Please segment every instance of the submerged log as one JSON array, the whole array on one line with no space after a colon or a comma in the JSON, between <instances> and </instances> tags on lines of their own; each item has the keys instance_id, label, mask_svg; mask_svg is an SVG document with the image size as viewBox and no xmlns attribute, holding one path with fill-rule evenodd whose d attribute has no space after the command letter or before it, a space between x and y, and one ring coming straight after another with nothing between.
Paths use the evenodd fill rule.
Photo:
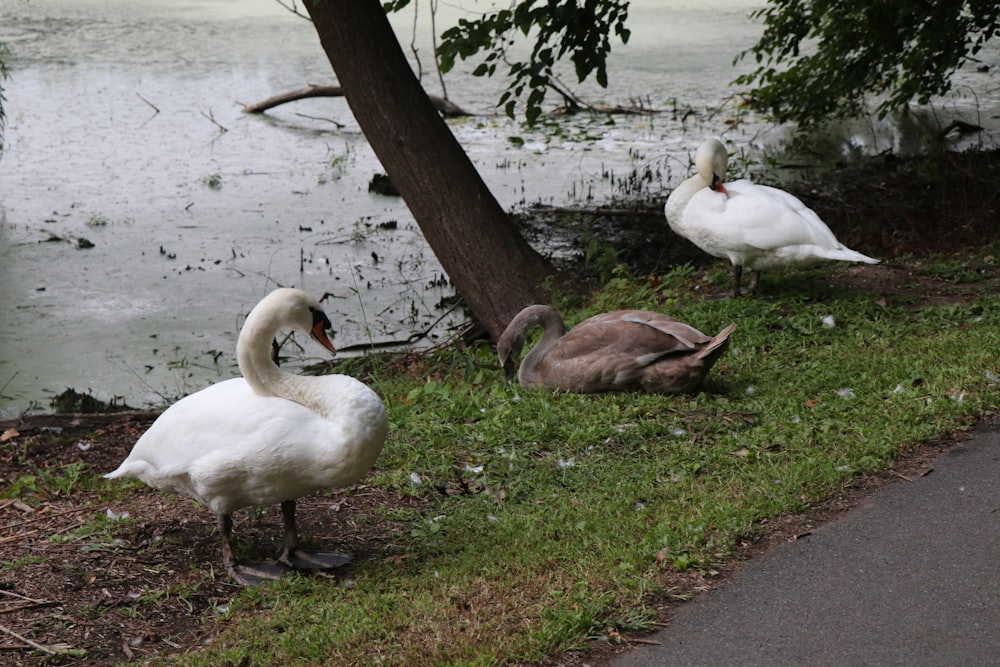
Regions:
<instances>
[{"instance_id":1,"label":"submerged log","mask_svg":"<svg viewBox=\"0 0 1000 667\"><path fill-rule=\"evenodd\" d=\"M258 114L280 105L290 102L315 97L343 97L343 92L340 86L318 85L314 84L305 88L291 91L274 96L255 104L245 106L244 112ZM474 115L447 99L439 96L427 94L436 109L445 117L461 117Z\"/></svg>"},{"instance_id":2,"label":"submerged log","mask_svg":"<svg viewBox=\"0 0 1000 667\"><path fill-rule=\"evenodd\" d=\"M342 89L338 86L329 86L311 85L306 88L291 91L274 96L253 105L245 106L244 113L262 113L277 106L290 102L313 97L343 97Z\"/></svg>"}]
</instances>

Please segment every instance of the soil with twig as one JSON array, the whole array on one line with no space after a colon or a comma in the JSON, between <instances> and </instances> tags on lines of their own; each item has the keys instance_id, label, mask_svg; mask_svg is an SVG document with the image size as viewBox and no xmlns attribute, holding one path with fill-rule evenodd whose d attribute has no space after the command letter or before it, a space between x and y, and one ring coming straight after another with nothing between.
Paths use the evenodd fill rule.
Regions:
<instances>
[{"instance_id":1,"label":"soil with twig","mask_svg":"<svg viewBox=\"0 0 1000 667\"><path fill-rule=\"evenodd\" d=\"M115 665L156 655L196 651L225 627L224 609L236 591L221 569L220 545L212 513L190 500L127 484L113 497L86 480L90 473L114 470L156 415L131 412L99 415L50 415L0 422L0 648L0 663L12 665L68 664L85 655L87 665ZM877 266L844 265L832 273L832 282L878 295L888 302L918 305L962 302L973 298L982 281L966 289L959 276L952 280L922 269L919 255L930 252L969 256L970 271L987 272L1000 284L997 264L982 249L998 239L999 155L944 156L934 170L922 163L910 169L875 164L868 172L846 173L800 192L847 245L891 261ZM352 552L356 559L391 558L390 537L402 529L382 510L422 502L361 484L350 489L307 497L299 503L300 529L315 546ZM764 523L712 577L698 572L674 573L666 584L678 594L691 595L715 586L742 562L781 541L794 539L856 505L882 484L924 473L935 455L967 435L960 433L948 440L923 445L906 452L890 471L864 478L805 513ZM660 217L633 215L628 225L606 218L599 221L620 256L642 272L662 271L682 261L712 262L670 234ZM262 512L240 512L236 517L237 549L244 558L269 558L279 550L282 524L279 510L270 508ZM558 656L558 664L596 663L641 637L619 637L620 644L599 643L586 652ZM667 623L678 602L662 601L662 620ZM326 577L351 577L351 565Z\"/></svg>"},{"instance_id":2,"label":"soil with twig","mask_svg":"<svg viewBox=\"0 0 1000 667\"><path fill-rule=\"evenodd\" d=\"M194 501L134 485L113 498L75 477L74 471L102 472L114 470L157 415L136 413L35 416L0 423L0 489L19 489L14 498L0 499L0 573L0 663L7 665L52 665L85 655L87 665L114 665L156 654L188 651L208 643L225 622L219 618L238 587L226 580L214 514ZM298 517L303 538L326 549L348 551L357 559L382 558L385 536L398 529L377 508L413 506L417 499L400 497L362 483L349 489L311 496L298 502ZM282 520L278 507L234 515L236 547L242 559L265 560L280 552ZM349 565L332 574L313 576L351 577Z\"/></svg>"}]
</instances>

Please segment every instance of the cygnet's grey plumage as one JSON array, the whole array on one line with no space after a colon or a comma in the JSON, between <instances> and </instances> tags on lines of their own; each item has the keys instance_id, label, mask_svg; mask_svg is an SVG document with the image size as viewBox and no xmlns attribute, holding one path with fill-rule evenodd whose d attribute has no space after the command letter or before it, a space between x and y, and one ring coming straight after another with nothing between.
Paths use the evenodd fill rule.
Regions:
<instances>
[{"instance_id":1,"label":"cygnet's grey plumage","mask_svg":"<svg viewBox=\"0 0 1000 667\"><path fill-rule=\"evenodd\" d=\"M713 338L682 322L661 313L638 310L622 310L597 315L581 322L567 332L561 316L548 305L532 305L524 309L513 319L499 339L497 347L499 359L507 380L512 380L528 331L539 324L544 328L541 338L525 357L516 373L521 386L586 393L641 390L659 393L679 393L696 390L728 345L729 337L736 327L731 324Z\"/></svg>"}]
</instances>

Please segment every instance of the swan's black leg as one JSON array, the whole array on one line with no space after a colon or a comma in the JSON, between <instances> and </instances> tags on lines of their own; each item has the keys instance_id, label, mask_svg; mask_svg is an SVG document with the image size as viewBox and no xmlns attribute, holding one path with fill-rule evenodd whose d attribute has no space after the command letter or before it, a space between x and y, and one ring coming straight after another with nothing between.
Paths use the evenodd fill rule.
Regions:
<instances>
[{"instance_id":1,"label":"swan's black leg","mask_svg":"<svg viewBox=\"0 0 1000 667\"><path fill-rule=\"evenodd\" d=\"M733 265L733 279L732 290L729 292L724 292L707 297L708 300L723 300L731 298L737 298L741 296L741 292L740 288L742 272L742 266L738 265Z\"/></svg>"},{"instance_id":2,"label":"swan's black leg","mask_svg":"<svg viewBox=\"0 0 1000 667\"><path fill-rule=\"evenodd\" d=\"M217 524L222 542L222 554L225 567L228 573L232 574L235 563L235 558L231 547L232 517L228 514L221 514L217 516Z\"/></svg>"},{"instance_id":3,"label":"swan's black leg","mask_svg":"<svg viewBox=\"0 0 1000 667\"><path fill-rule=\"evenodd\" d=\"M336 552L324 552L310 553L299 550L297 526L295 517L296 501L282 501L281 506L284 522L285 537L283 550L278 560L282 564L299 569L331 569L344 565L352 560L352 555Z\"/></svg>"},{"instance_id":4,"label":"swan's black leg","mask_svg":"<svg viewBox=\"0 0 1000 667\"><path fill-rule=\"evenodd\" d=\"M760 276L760 271L753 271L751 281L748 287L748 292L751 294L756 294L758 289L758 285Z\"/></svg>"},{"instance_id":5,"label":"swan's black leg","mask_svg":"<svg viewBox=\"0 0 1000 667\"><path fill-rule=\"evenodd\" d=\"M732 288L730 292L724 292L706 297L706 299L712 301L729 299L730 298L739 298L742 294L741 290L742 266L740 265L733 265L733 277ZM756 285L756 277L753 284Z\"/></svg>"},{"instance_id":6,"label":"swan's black leg","mask_svg":"<svg viewBox=\"0 0 1000 667\"><path fill-rule=\"evenodd\" d=\"M741 265L734 265L733 270L733 284L732 295L735 299L741 296L741 289L742 267Z\"/></svg>"},{"instance_id":7,"label":"swan's black leg","mask_svg":"<svg viewBox=\"0 0 1000 667\"><path fill-rule=\"evenodd\" d=\"M291 566L290 560L298 549L298 537L296 520L295 515L296 505L295 501L284 501L280 504L283 518L284 530L283 550L281 554L278 558L279 562L285 563Z\"/></svg>"},{"instance_id":8,"label":"swan's black leg","mask_svg":"<svg viewBox=\"0 0 1000 667\"><path fill-rule=\"evenodd\" d=\"M268 581L276 580L286 575L289 571L284 565L276 562L266 562L240 565L236 563L231 544L232 528L232 516L227 514L217 516L217 523L222 541L222 553L224 563L228 576L241 585L255 585Z\"/></svg>"}]
</instances>

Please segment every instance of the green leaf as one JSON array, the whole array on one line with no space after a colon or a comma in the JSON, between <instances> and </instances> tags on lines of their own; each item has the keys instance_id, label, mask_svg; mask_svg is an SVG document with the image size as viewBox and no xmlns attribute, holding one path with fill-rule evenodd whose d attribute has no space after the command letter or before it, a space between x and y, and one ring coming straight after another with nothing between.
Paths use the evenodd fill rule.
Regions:
<instances>
[{"instance_id":1,"label":"green leaf","mask_svg":"<svg viewBox=\"0 0 1000 667\"><path fill-rule=\"evenodd\" d=\"M867 109L867 99L879 97L875 110L881 117L914 101L925 104L950 90L952 76L970 54L1000 30L1000 5L994 2L947 3L871 3L866 0L822 1L806 4L799 0L774 0L751 16L764 22L764 31L756 45L739 55L738 61L750 56L762 67L735 80L734 84L755 86L750 97L752 106L780 121L794 121L806 126L831 118L863 114ZM802 48L808 41L810 49Z\"/></svg>"},{"instance_id":2,"label":"green leaf","mask_svg":"<svg viewBox=\"0 0 1000 667\"><path fill-rule=\"evenodd\" d=\"M473 70L475 76L493 76L496 72L495 63L504 62L508 65L506 89L498 102L510 117L514 117L517 103L527 87L529 97L525 104L524 114L527 122L534 123L541 116L541 106L551 85L551 71L559 60L569 57L573 63L578 80L582 82L596 71L596 80L603 88L609 84L605 61L611 49L610 37L614 34L623 44L629 40L630 32L625 26L629 4L628 0L550 0L541 3L534 0L521 0L512 7L489 12L472 19L460 18L456 25L444 31L436 54L442 71L451 71L457 59L481 58ZM517 41L524 38L530 42L529 49L514 49ZM514 58L513 53L527 53L523 59Z\"/></svg>"}]
</instances>

